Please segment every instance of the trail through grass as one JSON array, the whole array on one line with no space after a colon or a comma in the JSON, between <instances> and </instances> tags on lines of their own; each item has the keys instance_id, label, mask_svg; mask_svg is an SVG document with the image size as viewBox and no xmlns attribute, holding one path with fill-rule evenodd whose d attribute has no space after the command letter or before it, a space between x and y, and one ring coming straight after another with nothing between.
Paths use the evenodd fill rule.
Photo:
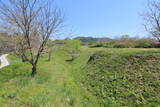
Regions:
<instances>
[{"instance_id":1,"label":"trail through grass","mask_svg":"<svg viewBox=\"0 0 160 107\"><path fill-rule=\"evenodd\" d=\"M79 69L78 66L77 67L75 63L69 63L65 61L67 55L65 55L63 51L59 50L61 51L56 51L53 55L52 59L49 63L47 60L47 56L43 55L38 66L38 73L36 77L31 79L30 74L31 65L27 63L21 63L20 59L18 59L12 56L9 56L10 61L12 65L1 70L0 71L0 106L15 107L68 107L93 107L93 104L89 103L89 96L74 80L73 74L74 70ZM85 61L80 63L85 65Z\"/></svg>"}]
</instances>

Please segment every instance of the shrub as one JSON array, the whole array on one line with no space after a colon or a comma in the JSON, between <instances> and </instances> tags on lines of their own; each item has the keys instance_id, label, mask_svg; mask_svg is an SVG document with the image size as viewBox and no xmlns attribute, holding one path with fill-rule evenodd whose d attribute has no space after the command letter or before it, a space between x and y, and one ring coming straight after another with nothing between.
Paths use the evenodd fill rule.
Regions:
<instances>
[{"instance_id":1,"label":"shrub","mask_svg":"<svg viewBox=\"0 0 160 107\"><path fill-rule=\"evenodd\" d=\"M134 48L135 43L133 42L115 42L114 46L112 47L117 48Z\"/></svg>"},{"instance_id":2,"label":"shrub","mask_svg":"<svg viewBox=\"0 0 160 107\"><path fill-rule=\"evenodd\" d=\"M144 39L140 39L136 41L136 45L135 48L156 48L156 42L154 40L146 38L142 38Z\"/></svg>"},{"instance_id":3,"label":"shrub","mask_svg":"<svg viewBox=\"0 0 160 107\"><path fill-rule=\"evenodd\" d=\"M115 41L109 41L107 42L103 42L95 43L89 46L92 48L101 47L109 48L113 48L114 42Z\"/></svg>"}]
</instances>

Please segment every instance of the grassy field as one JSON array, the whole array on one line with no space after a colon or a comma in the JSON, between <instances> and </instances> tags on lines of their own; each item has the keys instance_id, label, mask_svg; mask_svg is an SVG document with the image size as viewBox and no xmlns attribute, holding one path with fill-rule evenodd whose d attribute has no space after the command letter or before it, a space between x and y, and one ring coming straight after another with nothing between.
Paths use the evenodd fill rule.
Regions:
<instances>
[{"instance_id":1,"label":"grassy field","mask_svg":"<svg viewBox=\"0 0 160 107\"><path fill-rule=\"evenodd\" d=\"M99 87L103 87L102 83L106 84L108 80L102 81L91 77L96 76L94 77L101 78L96 75L91 76L87 73L92 73L100 72L99 68L100 69L104 69L108 71L114 71L118 69L123 72L123 69L119 64L124 61L128 61L124 58L131 56L140 55L155 55L158 60L160 51L159 49L114 49L96 48L92 48L82 47L80 56L72 62L64 61L70 57L61 50L54 51L51 62L47 61L47 55L43 55L38 65L38 73L35 78L30 78L31 68L30 64L26 63L21 63L21 60L17 58L10 55L9 57L11 65L7 67L0 70L0 107L98 107L103 106L107 107L109 106L114 107L121 106L127 104L120 101L125 101L128 99L119 101L113 96L108 93L108 91L104 91L104 97L103 94L96 86L92 88L91 84L97 85ZM102 53L102 58L89 62L88 61L91 56L97 55L93 53ZM153 95L158 94L160 94L158 88L159 84L157 88L153 88L149 91L154 91ZM106 68L106 64L113 65L113 66L108 67L109 69ZM96 62L100 61L108 61L109 62L103 62L100 64ZM154 63L159 71L158 64ZM112 99L106 97L107 93ZM159 95L157 95L155 100L159 98ZM134 101L128 101L133 104L134 104ZM143 104L148 104L148 100ZM134 106L139 106L136 102ZM112 74L107 74L112 76L116 73ZM102 73L103 75L107 75L106 73ZM160 84L160 81L155 81L158 83ZM131 68L124 68L126 70ZM120 57L118 56L126 56L124 57ZM103 52L105 54L103 57ZM142 98L138 96L137 98ZM114 63L118 61L118 63ZM104 66L100 66L103 64ZM160 79L159 77L156 79ZM141 104L141 102L137 102ZM111 56L104 56L109 55ZM124 65L124 63L121 64ZM104 99L104 101L101 100Z\"/></svg>"}]
</instances>

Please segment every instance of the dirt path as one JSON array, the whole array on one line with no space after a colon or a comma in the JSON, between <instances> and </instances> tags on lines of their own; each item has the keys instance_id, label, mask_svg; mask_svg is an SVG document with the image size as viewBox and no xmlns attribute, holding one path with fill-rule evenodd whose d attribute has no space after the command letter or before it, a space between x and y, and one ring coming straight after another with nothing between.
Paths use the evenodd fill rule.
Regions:
<instances>
[{"instance_id":1,"label":"dirt path","mask_svg":"<svg viewBox=\"0 0 160 107\"><path fill-rule=\"evenodd\" d=\"M6 57L9 55L7 54L3 54L5 55L0 56L0 62L1 60L0 69L4 67L9 65L9 63Z\"/></svg>"}]
</instances>

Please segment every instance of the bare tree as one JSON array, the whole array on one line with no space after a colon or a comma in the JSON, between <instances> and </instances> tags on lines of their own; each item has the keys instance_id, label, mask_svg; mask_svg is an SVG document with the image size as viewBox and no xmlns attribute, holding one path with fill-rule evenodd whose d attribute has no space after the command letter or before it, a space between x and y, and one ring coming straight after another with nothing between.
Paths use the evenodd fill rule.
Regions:
<instances>
[{"instance_id":1,"label":"bare tree","mask_svg":"<svg viewBox=\"0 0 160 107\"><path fill-rule=\"evenodd\" d=\"M59 9L52 7L55 7L52 2L49 2L49 0L0 0L0 6L1 22L5 23L5 27L8 31L8 28L15 33L19 34L20 38L19 45L18 49L20 49L21 55L24 59L32 65L32 71L31 75L34 76L37 72L37 64L44 48L44 47L51 36L53 36L58 30L63 21L63 17Z\"/></svg>"},{"instance_id":2,"label":"bare tree","mask_svg":"<svg viewBox=\"0 0 160 107\"><path fill-rule=\"evenodd\" d=\"M148 32L160 42L160 0L148 0L148 4L147 8L148 6L148 11L147 11L143 14L144 22L144 26L147 32Z\"/></svg>"}]
</instances>

